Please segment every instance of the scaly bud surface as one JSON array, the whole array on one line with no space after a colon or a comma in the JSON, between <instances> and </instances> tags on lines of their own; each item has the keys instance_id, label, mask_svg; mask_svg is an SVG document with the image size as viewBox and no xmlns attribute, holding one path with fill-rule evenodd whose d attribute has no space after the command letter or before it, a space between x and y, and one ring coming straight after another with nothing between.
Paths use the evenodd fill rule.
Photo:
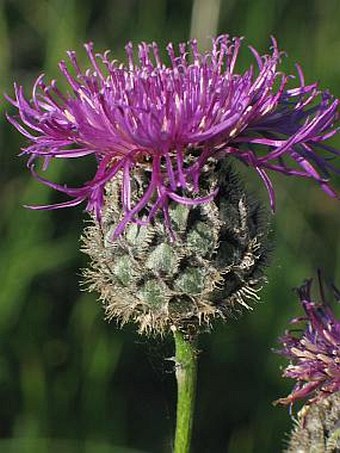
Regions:
<instances>
[{"instance_id":1,"label":"scaly bud surface","mask_svg":"<svg viewBox=\"0 0 340 453\"><path fill-rule=\"evenodd\" d=\"M101 224L95 218L92 225L88 227L84 236L84 250L91 258L90 268L85 273L90 289L99 292L109 319L116 318L121 324L132 320L138 324L140 332L165 334L172 325L185 332L196 332L199 327L207 328L214 317L226 318L237 314L242 307L250 308L250 302L259 299L258 292L265 280L264 269L268 252L268 216L261 206L247 194L237 175L231 170L227 159L220 161L211 158L202 172L200 197L212 193L218 188L212 201L200 204L185 205L170 201L168 206L170 233L164 225L164 217L159 213L150 223L147 218L150 207L145 208L145 222L130 223L118 237L114 237L114 231L124 215L121 204L121 181L114 179L107 184L103 214ZM131 180L131 197L137 197L144 193L150 182L150 173L136 171Z\"/></svg>"},{"instance_id":2,"label":"scaly bud surface","mask_svg":"<svg viewBox=\"0 0 340 453\"><path fill-rule=\"evenodd\" d=\"M340 393L338 392L328 397L321 400L319 402L304 406L299 413L296 425L291 436L288 446L284 453L336 453L340 451L340 427L339 423L340 417Z\"/></svg>"}]
</instances>

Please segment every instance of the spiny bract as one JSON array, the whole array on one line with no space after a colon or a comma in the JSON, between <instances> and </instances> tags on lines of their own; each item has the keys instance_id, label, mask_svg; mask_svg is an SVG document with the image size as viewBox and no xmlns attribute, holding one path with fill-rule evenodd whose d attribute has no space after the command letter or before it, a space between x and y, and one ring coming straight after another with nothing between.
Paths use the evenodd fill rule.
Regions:
<instances>
[{"instance_id":1,"label":"spiny bract","mask_svg":"<svg viewBox=\"0 0 340 453\"><path fill-rule=\"evenodd\" d=\"M218 161L211 159L202 175L203 196L219 188L212 202L199 205L187 206L170 201L168 206L171 234L164 227L164 218L159 214L150 224L147 219L148 205L145 211L145 224L131 223L119 237L113 239L113 231L123 215L120 198L121 184L117 179L107 183L104 213L100 224L95 220L86 230L83 249L91 258L91 267L85 271L86 280L90 290L98 291L109 319L115 318L122 323L132 320L139 324L139 332L164 334L172 326L187 331L209 326L212 318L219 317L224 318L235 315L242 306L249 308L249 301L259 299L257 292L265 280L263 270L267 254L268 216L261 206L247 195L238 177L230 168L226 160ZM150 181L150 172L145 171L134 174L131 183L131 194L137 197L146 190Z\"/></svg>"}]
</instances>

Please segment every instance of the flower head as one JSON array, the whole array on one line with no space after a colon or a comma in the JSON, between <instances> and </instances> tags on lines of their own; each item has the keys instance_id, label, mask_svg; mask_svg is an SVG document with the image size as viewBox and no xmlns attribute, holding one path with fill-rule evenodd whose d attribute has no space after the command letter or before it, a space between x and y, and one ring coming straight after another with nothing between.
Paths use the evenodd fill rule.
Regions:
<instances>
[{"instance_id":1,"label":"flower head","mask_svg":"<svg viewBox=\"0 0 340 453\"><path fill-rule=\"evenodd\" d=\"M295 329L287 332L280 340L283 348L278 352L291 360L282 375L296 380L296 384L292 392L287 398L278 399L277 403L288 404L294 403L297 399L309 398L311 402L317 401L340 390L340 320L336 319L325 297L320 279L320 291L322 303L313 302L311 295L312 280L308 280L298 291L300 301L305 312L305 316L291 321L294 326L302 321L307 323L305 330L299 335ZM333 286L335 298L340 301L340 292Z\"/></svg>"},{"instance_id":2,"label":"flower head","mask_svg":"<svg viewBox=\"0 0 340 453\"><path fill-rule=\"evenodd\" d=\"M40 209L50 209L77 205L87 200L87 209L101 218L105 183L119 175L122 180L121 204L124 216L115 233L120 233L130 221L140 223L143 216L150 221L158 211L163 210L165 220L170 199L182 204L193 205L211 201L216 193L205 196L200 195L200 174L208 159L235 156L259 174L268 190L272 207L275 203L275 194L267 171L272 170L287 174L315 179L328 194L336 196L328 184L330 173L335 170L329 161L337 152L323 143L337 132L334 125L338 103L328 92L321 92L315 83L306 86L301 68L297 68L298 79L277 70L282 54L273 38L271 54L261 56L252 48L256 69L253 65L241 74L235 72L235 67L242 40L222 35L213 40L212 51L200 53L195 40L180 44L177 51L171 43L167 47L169 65L163 63L157 44L140 43L136 52L130 43L126 46L127 64L110 59L108 51L103 54L95 54L91 43L85 45L91 68L85 71L80 68L75 52L69 51L70 67L63 61L58 65L70 88L65 95L57 88L56 81L46 84L42 74L34 84L32 100L26 100L22 87L15 85L15 99L11 101L19 112L19 118L8 118L31 143L22 152L29 157L28 166L39 181L69 196L71 200L55 205L34 207ZM97 168L93 178L81 187L73 188L52 182L37 173L36 160L43 160L44 168L54 159L80 158L89 155L95 155ZM133 206L131 198L131 183L130 172L138 169L150 173L150 184ZM151 199L154 206L145 214L145 207ZM295 87L287 87L291 80L295 81Z\"/></svg>"}]
</instances>

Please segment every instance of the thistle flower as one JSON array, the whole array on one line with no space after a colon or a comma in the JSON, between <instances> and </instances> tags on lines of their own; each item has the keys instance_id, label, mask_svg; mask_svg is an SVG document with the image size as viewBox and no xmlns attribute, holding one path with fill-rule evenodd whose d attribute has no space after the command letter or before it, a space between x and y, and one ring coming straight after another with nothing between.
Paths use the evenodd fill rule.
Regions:
<instances>
[{"instance_id":1,"label":"thistle flower","mask_svg":"<svg viewBox=\"0 0 340 453\"><path fill-rule=\"evenodd\" d=\"M165 225L171 230L168 207L170 200L189 207L212 201L219 188L215 187L212 193L201 196L202 171L210 158L219 159L233 155L258 173L268 190L271 206L275 206L275 195L267 170L316 180L327 194L335 196L327 181L333 171L337 171L328 160L339 153L324 143L336 133L335 122L338 103L329 93L320 91L315 82L306 86L302 70L297 66L297 78L277 70L282 56L273 37L271 54L262 56L251 47L257 67L251 66L241 74L234 71L242 40L222 35L213 40L211 52L200 53L195 40L180 44L178 52L171 43L167 47L169 66L162 62L157 44L140 43L136 53L131 43L126 46L127 64L109 59L109 52L95 55L92 43L85 45L91 67L87 70L81 70L75 51L68 52L70 67L63 61L58 65L69 86L69 93L63 94L58 88L55 80L46 85L42 74L35 83L31 101L26 100L22 86L15 86L15 99L11 101L19 112L19 118L9 117L9 121L31 142L21 153L29 156L28 165L34 176L43 183L69 196L71 200L52 205L32 207L36 209L52 209L74 206L86 201L88 211L94 212L99 221L102 215L105 186L117 176L121 178L121 205L123 215L114 232L116 238L130 222L140 223L152 221L158 211L162 211ZM93 178L81 187L75 188L49 181L36 171L36 160L42 160L44 169L55 159L81 158L93 154L98 165ZM149 182L137 198L132 196L131 181L136 170L150 174ZM295 86L289 87L289 81L295 81Z\"/></svg>"},{"instance_id":2,"label":"thistle flower","mask_svg":"<svg viewBox=\"0 0 340 453\"><path fill-rule=\"evenodd\" d=\"M283 347L278 352L292 361L283 372L283 376L291 378L296 380L296 384L290 395L277 401L282 404L291 404L300 399L308 398L310 403L317 402L326 397L340 391L340 321L336 319L325 297L320 278L320 291L322 303L314 302L311 295L312 280L308 280L298 291L300 301L305 312L305 317L293 319L291 322L294 327L298 323L303 322L307 323L304 331L299 336L294 329L287 332L280 340ZM340 300L340 292L334 287L334 294L337 300Z\"/></svg>"}]
</instances>

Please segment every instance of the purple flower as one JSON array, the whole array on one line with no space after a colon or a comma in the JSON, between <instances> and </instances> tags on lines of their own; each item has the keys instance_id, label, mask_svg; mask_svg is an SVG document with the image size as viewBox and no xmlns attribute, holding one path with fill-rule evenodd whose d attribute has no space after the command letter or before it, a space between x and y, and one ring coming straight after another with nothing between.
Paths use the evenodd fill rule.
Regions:
<instances>
[{"instance_id":1,"label":"purple flower","mask_svg":"<svg viewBox=\"0 0 340 453\"><path fill-rule=\"evenodd\" d=\"M290 359L290 363L284 371L282 375L296 380L296 384L290 395L277 401L282 404L293 404L297 399L309 398L313 402L340 390L340 320L336 319L328 303L325 299L324 293L320 279L321 304L312 301L311 292L312 280L307 281L298 291L299 297L306 316L292 320L291 324L295 325L301 322L307 323L305 330L301 333L295 329L287 332L280 340L282 348L279 353ZM340 292L333 286L334 296L340 301Z\"/></svg>"},{"instance_id":2,"label":"purple flower","mask_svg":"<svg viewBox=\"0 0 340 453\"><path fill-rule=\"evenodd\" d=\"M214 39L211 52L199 53L196 40L180 44L177 51L171 43L167 47L169 65L162 62L157 44L140 43L137 52L130 43L126 46L127 64L109 59L109 51L95 55L92 43L85 45L91 68L85 71L80 68L75 52L69 51L70 67L63 61L58 65L62 74L69 84L69 92L64 94L57 88L56 81L46 84L42 74L35 82L31 101L25 99L22 86L15 86L15 99L11 101L20 113L18 118L9 117L9 121L31 142L21 153L29 156L28 166L39 181L69 196L71 200L56 205L33 207L37 209L53 209L77 205L87 200L87 211L93 211L100 220L105 183L118 175L122 178L122 208L124 217L116 232L120 233L129 221L141 222L141 213L145 216L145 207L152 200L152 207L146 217L148 222L161 209L166 220L168 200L190 205L211 201L215 193L206 196L200 193L200 174L208 159L234 156L257 171L268 191L272 208L275 204L275 195L267 170L273 170L285 174L315 179L330 196L337 196L328 184L330 173L337 170L329 162L338 152L323 143L336 133L335 121L337 116L338 101L327 92L321 92L315 83L306 86L301 68L297 67L297 77L277 71L282 56L273 37L271 54L260 56L256 50L250 47L256 63L240 74L234 71L242 39L223 35ZM98 167L92 179L79 188L73 188L51 182L36 172L36 160L42 160L44 170L52 159L80 158L94 154ZM130 173L140 168L151 176L149 186L134 205L131 201ZM288 87L290 81L295 81L295 87Z\"/></svg>"}]
</instances>

